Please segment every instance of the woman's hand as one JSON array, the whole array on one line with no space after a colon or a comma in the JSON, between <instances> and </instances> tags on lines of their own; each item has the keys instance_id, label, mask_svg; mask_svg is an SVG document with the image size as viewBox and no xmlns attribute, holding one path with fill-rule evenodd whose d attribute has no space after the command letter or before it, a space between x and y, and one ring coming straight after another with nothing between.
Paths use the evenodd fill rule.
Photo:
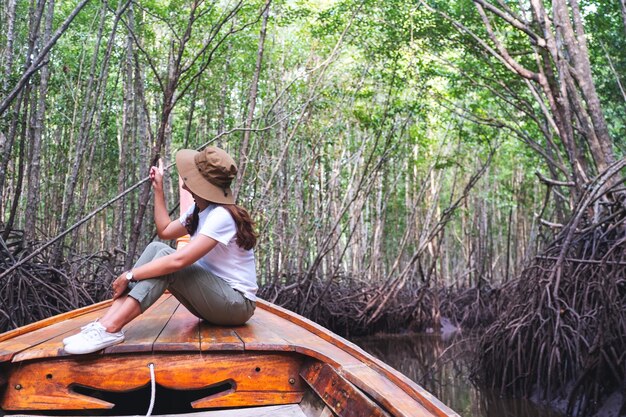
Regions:
<instances>
[{"instance_id":1,"label":"woman's hand","mask_svg":"<svg viewBox=\"0 0 626 417\"><path fill-rule=\"evenodd\" d=\"M156 190L163 190L163 179L164 171L163 162L160 157L158 161L158 166L153 166L150 168L149 177L152 183L153 188Z\"/></svg>"},{"instance_id":2,"label":"woman's hand","mask_svg":"<svg viewBox=\"0 0 626 417\"><path fill-rule=\"evenodd\" d=\"M112 284L113 292L113 299L116 299L123 295L126 291L127 290L129 281L126 278L126 272L124 272L114 280Z\"/></svg>"}]
</instances>

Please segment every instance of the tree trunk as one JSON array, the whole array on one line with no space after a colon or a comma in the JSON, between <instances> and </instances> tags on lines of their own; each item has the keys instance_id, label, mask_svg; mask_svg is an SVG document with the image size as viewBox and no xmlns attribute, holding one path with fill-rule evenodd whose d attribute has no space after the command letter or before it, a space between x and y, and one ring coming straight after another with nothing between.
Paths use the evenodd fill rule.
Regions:
<instances>
[{"instance_id":1,"label":"tree trunk","mask_svg":"<svg viewBox=\"0 0 626 417\"><path fill-rule=\"evenodd\" d=\"M255 69L248 97L248 111L244 126L243 139L239 152L240 156L238 164L238 170L233 191L234 196L236 200L241 187L241 183L245 173L248 159L248 150L252 123L256 106L259 78L262 66L264 49L271 0L266 0L264 7L262 25L260 33L257 54Z\"/></svg>"},{"instance_id":2,"label":"tree trunk","mask_svg":"<svg viewBox=\"0 0 626 417\"><path fill-rule=\"evenodd\" d=\"M123 102L121 131L118 135L118 163L119 167L118 176L118 194L120 194L125 190L128 183L128 164L127 157L131 150L130 144L132 143L133 135L133 126L136 126L137 120L136 110L138 105L134 102L138 100L134 94L134 80L133 76L134 60L134 54L133 39L131 33L134 29L134 9L131 3L128 12L128 24L131 31L127 34L126 47L126 53L123 71ZM125 245L126 199L122 198L116 205L115 210L115 229L114 243L116 248L123 249Z\"/></svg>"},{"instance_id":3,"label":"tree trunk","mask_svg":"<svg viewBox=\"0 0 626 417\"><path fill-rule=\"evenodd\" d=\"M48 90L48 84L50 76L50 70L49 65L45 65L41 71L39 90L37 103L34 110L33 121L31 128L31 138L30 163L28 171L28 183L27 200L25 212L25 239L27 242L34 241L36 237L36 230L40 191L40 166L42 142L42 135L44 120L46 109L46 101ZM40 42L42 45L48 42L51 36L55 4L54 0L49 0L46 14L44 34Z\"/></svg>"},{"instance_id":4,"label":"tree trunk","mask_svg":"<svg viewBox=\"0 0 626 417\"><path fill-rule=\"evenodd\" d=\"M621 14L622 18L622 22L624 26L625 33L626 35L626 0L619 0L620 2Z\"/></svg>"},{"instance_id":5,"label":"tree trunk","mask_svg":"<svg viewBox=\"0 0 626 417\"><path fill-rule=\"evenodd\" d=\"M58 233L65 231L69 221L70 213L76 197L75 193L86 147L90 136L92 122L97 100L97 95L96 74L98 61L106 20L108 2L104 0L100 12L100 22L90 68L87 84L84 93L80 123L79 130L74 151L72 167L66 182L63 197L63 201L59 225ZM60 239L53 249L50 260L53 265L58 265L62 258L63 252L64 239Z\"/></svg>"},{"instance_id":6,"label":"tree trunk","mask_svg":"<svg viewBox=\"0 0 626 417\"><path fill-rule=\"evenodd\" d=\"M180 75L180 66L177 66L173 60L174 52L172 43L168 76L165 92L163 92L163 105L160 117L159 127L156 137L156 141L150 149L150 155L147 167L145 159L140 169L144 178L148 176L151 164L155 163L158 158L165 149L165 139L171 113L174 107L174 96ZM151 190L151 185L148 181L142 187L138 203L138 208L135 217L129 242L128 255L126 261L125 268L130 268L136 253L141 233L144 218L149 202ZM184 49L184 44L180 49Z\"/></svg>"},{"instance_id":7,"label":"tree trunk","mask_svg":"<svg viewBox=\"0 0 626 417\"><path fill-rule=\"evenodd\" d=\"M0 96L4 96L8 91L9 86L8 84L12 70L14 58L14 54L13 47L15 39L16 4L16 0L8 0L6 4L6 20L7 24L6 29L6 47L3 52L2 56L3 64L3 73L4 75L2 85L2 91Z\"/></svg>"},{"instance_id":8,"label":"tree trunk","mask_svg":"<svg viewBox=\"0 0 626 417\"><path fill-rule=\"evenodd\" d=\"M15 194L12 203L9 218L6 225L6 230L5 228L3 239L7 239L9 234L13 228L17 214L22 188L25 166L25 151L26 135L25 131L26 129L25 122L22 122L21 131L22 131L19 149L17 172L17 179L15 187ZM26 89L26 94L29 95L29 86Z\"/></svg>"},{"instance_id":9,"label":"tree trunk","mask_svg":"<svg viewBox=\"0 0 626 417\"><path fill-rule=\"evenodd\" d=\"M588 132L587 141L598 172L605 171L615 160L612 148L612 143L601 107L599 98L597 94L591 72L591 65L581 16L577 0L569 0L569 9L564 0L553 0L553 11L556 27L561 35L575 71L569 71L579 87L586 105L580 107L587 110L593 126ZM570 97L570 100L576 100L576 97Z\"/></svg>"},{"instance_id":10,"label":"tree trunk","mask_svg":"<svg viewBox=\"0 0 626 417\"><path fill-rule=\"evenodd\" d=\"M138 144L139 148L134 154L135 158L132 162L134 166L141 166L141 162L148 158L147 151L153 141L153 135L150 126L150 114L147 107L144 86L144 75L142 67L140 64L139 57L135 54L134 71L135 75L134 80L134 86L135 96L142 104L142 109L137 113ZM125 269L129 268L133 265L137 243L141 229L141 223L138 224L138 215L136 214L139 208L135 204L142 201L140 196L139 200L132 199L129 213L135 213L135 216L132 222L130 233L127 243L127 247L124 264ZM141 172L138 168L132 172Z\"/></svg>"},{"instance_id":11,"label":"tree trunk","mask_svg":"<svg viewBox=\"0 0 626 417\"><path fill-rule=\"evenodd\" d=\"M206 40L199 52L195 53L187 62L183 62L183 58L189 53L188 46L197 18L205 12L198 9L203 1L195 0L190 7L188 20L183 34L173 36L171 51L167 77L165 83L161 83L163 97L159 121L159 125L148 162L144 170L145 177L147 177L150 166L165 149L166 135L171 114L177 103L184 95L195 81L207 68L212 59L215 50L233 31L224 34L222 38L216 41L215 39L225 23L234 18L240 9L241 2L238 3L214 25L211 31L212 36ZM146 183L142 189L138 202L138 206L133 223L125 267L130 267L136 252L147 207L150 196L150 184ZM188 85L180 86L181 76L188 71L203 56L204 60L195 74L191 75L187 74ZM214 48L209 51L209 47L215 41Z\"/></svg>"},{"instance_id":12,"label":"tree trunk","mask_svg":"<svg viewBox=\"0 0 626 417\"><path fill-rule=\"evenodd\" d=\"M0 213L2 213L2 205L6 198L4 194L4 187L6 179L6 174L12 154L12 150L16 135L18 134L18 126L22 105L27 104L23 107L27 110L30 92L26 92L26 99L24 96L24 91L20 88L15 95L18 99L11 117L9 127L9 136L5 143L3 158L0 167ZM32 3L29 9L29 25L27 58L24 64L24 70L26 73L31 65L31 59L39 34L39 30L43 12L44 1L36 9ZM4 114L0 109L0 117ZM9 101L5 109L9 107L10 103ZM15 194L21 193L21 189Z\"/></svg>"},{"instance_id":13,"label":"tree trunk","mask_svg":"<svg viewBox=\"0 0 626 417\"><path fill-rule=\"evenodd\" d=\"M87 144L88 140L84 140L85 146L85 150L89 157L84 174L83 174L81 191L79 195L79 201L76 212L76 217L81 218L84 214L86 209L94 163L93 163L97 144L106 143L103 139L103 131L101 127L109 74L109 67L113 50L116 45L117 29L123 13L129 5L131 0L119 3L107 42L107 46L95 84L94 102L90 112L88 129L86 133L87 137L92 137L91 143ZM71 244L72 249L78 242L79 230L77 229L72 233ZM96 127L93 130L92 125Z\"/></svg>"},{"instance_id":14,"label":"tree trunk","mask_svg":"<svg viewBox=\"0 0 626 417\"><path fill-rule=\"evenodd\" d=\"M552 2L553 25L550 15L546 12L543 2L539 0L530 0L534 23L522 21L509 9L499 2L501 9L483 0L473 0L482 19L488 35L495 49L470 31L458 21L454 21L455 25L472 34L477 43L487 52L505 65L510 71L527 80L540 85L544 94L544 98L536 97L542 107L541 100L547 100L558 132L571 164L571 174L576 183L578 195L582 191L589 178L606 169L615 159L611 140L592 77L590 60L578 0L556 0ZM485 8L507 24L523 32L528 36L530 45L536 52L536 58L539 65L539 73L526 69L513 58L499 37L503 36L504 31L497 32L492 26ZM595 165L595 169L589 166L590 161ZM540 30L538 34L534 32L536 28Z\"/></svg>"},{"instance_id":15,"label":"tree trunk","mask_svg":"<svg viewBox=\"0 0 626 417\"><path fill-rule=\"evenodd\" d=\"M5 195L5 186L7 173L12 156L12 151L15 139L18 129L19 117L24 99L24 90L18 96L13 110L11 114L10 122L8 130L8 137L5 137L3 141L3 146L2 161L0 165L0 219L4 219L4 201L10 197Z\"/></svg>"},{"instance_id":16,"label":"tree trunk","mask_svg":"<svg viewBox=\"0 0 626 417\"><path fill-rule=\"evenodd\" d=\"M194 119L196 107L197 96L198 94L199 82L197 82L193 89L193 91L190 102L190 108L188 114L183 145L185 149L189 147L190 138L193 124L194 124Z\"/></svg>"},{"instance_id":17,"label":"tree trunk","mask_svg":"<svg viewBox=\"0 0 626 417\"><path fill-rule=\"evenodd\" d=\"M229 43L227 48L223 71L223 77L220 95L219 115L218 128L217 133L220 134L225 131L226 109L228 105L228 95L229 91L228 84L229 77L231 56L232 50L232 44ZM217 146L221 146L221 144L218 140Z\"/></svg>"},{"instance_id":18,"label":"tree trunk","mask_svg":"<svg viewBox=\"0 0 626 417\"><path fill-rule=\"evenodd\" d=\"M82 0L74 9L55 33L47 44L39 51L39 55L35 57L27 68L22 76L15 86L0 102L0 115L4 114L4 113L13 101L28 82L33 75L38 71L44 58L62 35L67 29L73 20L83 8L90 0ZM40 4L41 8L46 3L42 1ZM29 51L29 60L32 55L32 51Z\"/></svg>"}]
</instances>

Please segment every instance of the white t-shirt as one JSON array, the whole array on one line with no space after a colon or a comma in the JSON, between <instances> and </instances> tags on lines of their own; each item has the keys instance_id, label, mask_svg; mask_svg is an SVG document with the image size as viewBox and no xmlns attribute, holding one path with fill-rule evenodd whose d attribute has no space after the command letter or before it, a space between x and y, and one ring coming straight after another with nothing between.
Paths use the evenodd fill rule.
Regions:
<instances>
[{"instance_id":1,"label":"white t-shirt","mask_svg":"<svg viewBox=\"0 0 626 417\"><path fill-rule=\"evenodd\" d=\"M202 267L218 277L223 279L234 289L242 292L244 296L252 301L256 301L256 294L258 287L256 280L256 272L254 254L253 250L245 250L239 247L236 242L236 224L230 213L224 208L218 205L211 204L199 213L199 223L196 231L191 237L192 241L198 233L215 239L218 243L214 248L196 262ZM195 203L178 219L184 226L188 217L192 215Z\"/></svg>"}]
</instances>

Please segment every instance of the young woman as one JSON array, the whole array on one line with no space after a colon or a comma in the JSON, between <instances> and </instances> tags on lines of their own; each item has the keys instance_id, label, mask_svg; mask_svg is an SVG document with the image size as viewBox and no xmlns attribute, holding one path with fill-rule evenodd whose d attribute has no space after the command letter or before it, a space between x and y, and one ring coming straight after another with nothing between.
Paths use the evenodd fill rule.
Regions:
<instances>
[{"instance_id":1,"label":"young woman","mask_svg":"<svg viewBox=\"0 0 626 417\"><path fill-rule=\"evenodd\" d=\"M257 287L253 248L257 241L250 216L245 209L234 204L234 200L230 186L237 173L235 162L225 151L215 147L208 147L202 151L182 150L176 153L176 164L186 190L192 194L195 204L177 220L171 221L164 199L162 162L151 168L150 175L155 195L154 215L158 236L162 239L175 239L190 233L192 241L177 251L162 243L154 242L148 245L133 268L121 274L113 283L113 303L104 316L82 328L80 333L64 339L65 351L72 354L87 354L124 341L123 327L147 309L168 289L194 315L217 325L237 325L245 323L254 313Z\"/></svg>"}]
</instances>

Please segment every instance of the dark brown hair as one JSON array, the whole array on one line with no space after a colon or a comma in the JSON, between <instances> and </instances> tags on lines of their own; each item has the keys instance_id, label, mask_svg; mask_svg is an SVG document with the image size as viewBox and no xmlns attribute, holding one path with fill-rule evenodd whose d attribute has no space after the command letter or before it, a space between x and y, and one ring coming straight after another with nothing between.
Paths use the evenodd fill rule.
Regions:
<instances>
[{"instance_id":1,"label":"dark brown hair","mask_svg":"<svg viewBox=\"0 0 626 417\"><path fill-rule=\"evenodd\" d=\"M189 215L187 218L184 225L189 235L193 235L197 229L198 228L199 220L199 207L195 204L193 212L190 217Z\"/></svg>"},{"instance_id":2,"label":"dark brown hair","mask_svg":"<svg viewBox=\"0 0 626 417\"><path fill-rule=\"evenodd\" d=\"M236 227L236 242L239 247L245 250L251 250L256 244L258 235L254 230L254 223L246 209L234 204L231 205L220 205L229 212L235 223ZM199 221L199 207L196 205L191 216L188 217L185 223L185 227L190 235L194 234L198 227Z\"/></svg>"},{"instance_id":3,"label":"dark brown hair","mask_svg":"<svg viewBox=\"0 0 626 417\"><path fill-rule=\"evenodd\" d=\"M246 209L233 203L232 205L222 205L231 215L235 222L237 231L236 234L236 242L239 247L245 250L251 250L256 244L258 235L254 230L254 223Z\"/></svg>"}]
</instances>

